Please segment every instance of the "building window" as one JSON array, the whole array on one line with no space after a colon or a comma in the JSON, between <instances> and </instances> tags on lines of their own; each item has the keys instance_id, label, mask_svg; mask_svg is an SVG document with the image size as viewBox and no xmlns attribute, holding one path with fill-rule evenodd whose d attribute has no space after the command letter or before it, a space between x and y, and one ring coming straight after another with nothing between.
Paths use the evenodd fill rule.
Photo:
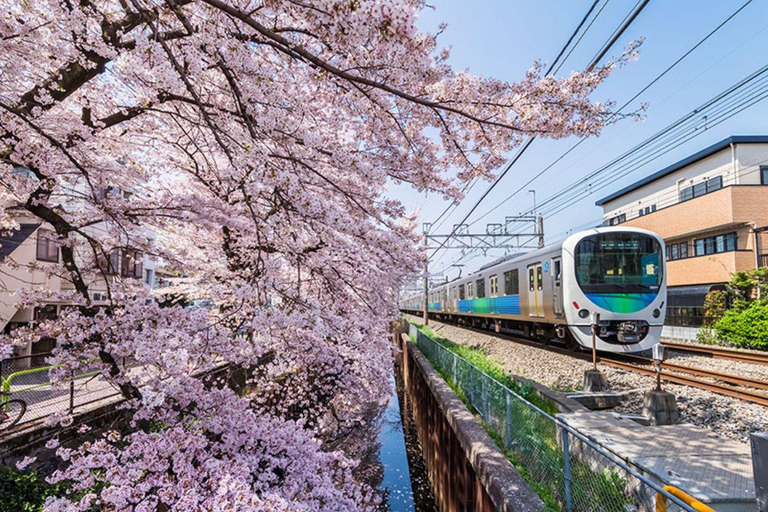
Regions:
<instances>
[{"instance_id":1,"label":"building window","mask_svg":"<svg viewBox=\"0 0 768 512\"><path fill-rule=\"evenodd\" d=\"M768 185L768 166L761 166L760 168L761 184L764 185Z\"/></svg>"},{"instance_id":2,"label":"building window","mask_svg":"<svg viewBox=\"0 0 768 512\"><path fill-rule=\"evenodd\" d=\"M504 282L505 290L504 288L505 295L519 295L519 277L517 268L504 273Z\"/></svg>"},{"instance_id":3,"label":"building window","mask_svg":"<svg viewBox=\"0 0 768 512\"><path fill-rule=\"evenodd\" d=\"M719 176L700 182L692 186L689 186L680 190L679 195L679 201L682 202L698 197L702 196L720 189L723 187L723 183L722 176Z\"/></svg>"},{"instance_id":4,"label":"building window","mask_svg":"<svg viewBox=\"0 0 768 512\"><path fill-rule=\"evenodd\" d=\"M477 298L484 298L485 296L485 283L484 279L480 279L476 281L477 293Z\"/></svg>"},{"instance_id":5,"label":"building window","mask_svg":"<svg viewBox=\"0 0 768 512\"><path fill-rule=\"evenodd\" d=\"M141 279L143 276L143 253L138 251L127 250L123 252L121 271L121 276Z\"/></svg>"},{"instance_id":6,"label":"building window","mask_svg":"<svg viewBox=\"0 0 768 512\"><path fill-rule=\"evenodd\" d=\"M666 252L667 260L670 261L687 258L689 257L688 248L688 242L682 242L678 243L666 244Z\"/></svg>"},{"instance_id":7,"label":"building window","mask_svg":"<svg viewBox=\"0 0 768 512\"><path fill-rule=\"evenodd\" d=\"M605 221L605 225L612 226L620 224L626 221L626 214L622 214L614 217Z\"/></svg>"},{"instance_id":8,"label":"building window","mask_svg":"<svg viewBox=\"0 0 768 512\"><path fill-rule=\"evenodd\" d=\"M53 232L48 230L39 229L37 236L37 240L36 259L40 261L53 262L58 262L58 249Z\"/></svg>"},{"instance_id":9,"label":"building window","mask_svg":"<svg viewBox=\"0 0 768 512\"><path fill-rule=\"evenodd\" d=\"M146 269L145 272L145 284L152 286L153 282L153 271L150 269Z\"/></svg>"},{"instance_id":10,"label":"building window","mask_svg":"<svg viewBox=\"0 0 768 512\"><path fill-rule=\"evenodd\" d=\"M696 256L701 256L718 253L735 251L737 248L737 234L734 232L695 240L695 246Z\"/></svg>"}]
</instances>

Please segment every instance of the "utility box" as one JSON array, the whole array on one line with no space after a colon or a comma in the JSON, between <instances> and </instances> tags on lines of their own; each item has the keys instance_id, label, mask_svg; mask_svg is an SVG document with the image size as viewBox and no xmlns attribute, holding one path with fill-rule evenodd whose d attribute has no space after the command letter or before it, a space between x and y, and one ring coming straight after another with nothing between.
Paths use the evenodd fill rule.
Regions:
<instances>
[{"instance_id":1,"label":"utility box","mask_svg":"<svg viewBox=\"0 0 768 512\"><path fill-rule=\"evenodd\" d=\"M750 435L751 441L752 454L757 510L759 512L768 512L768 433L760 433Z\"/></svg>"}]
</instances>

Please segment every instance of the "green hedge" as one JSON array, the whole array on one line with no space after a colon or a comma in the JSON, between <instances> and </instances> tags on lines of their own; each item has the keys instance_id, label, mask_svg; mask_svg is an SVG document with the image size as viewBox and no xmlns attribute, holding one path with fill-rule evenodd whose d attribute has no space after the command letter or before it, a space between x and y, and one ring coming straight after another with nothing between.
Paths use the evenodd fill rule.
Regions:
<instances>
[{"instance_id":1,"label":"green hedge","mask_svg":"<svg viewBox=\"0 0 768 512\"><path fill-rule=\"evenodd\" d=\"M768 350L768 302L756 301L741 309L729 309L720 320L715 324L714 328L718 338L729 341L732 345L742 348L749 348L761 350Z\"/></svg>"}]
</instances>

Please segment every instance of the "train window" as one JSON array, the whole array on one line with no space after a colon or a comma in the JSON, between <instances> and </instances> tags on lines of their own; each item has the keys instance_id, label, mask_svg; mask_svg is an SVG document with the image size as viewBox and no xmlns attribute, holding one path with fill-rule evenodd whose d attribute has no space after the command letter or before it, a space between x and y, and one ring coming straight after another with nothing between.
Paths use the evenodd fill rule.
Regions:
<instances>
[{"instance_id":1,"label":"train window","mask_svg":"<svg viewBox=\"0 0 768 512\"><path fill-rule=\"evenodd\" d=\"M529 292L533 292L535 288L535 284L534 269L532 266L530 269L529 267Z\"/></svg>"},{"instance_id":2,"label":"train window","mask_svg":"<svg viewBox=\"0 0 768 512\"><path fill-rule=\"evenodd\" d=\"M458 289L459 291L459 300L465 300L465 287L464 285L460 285Z\"/></svg>"},{"instance_id":3,"label":"train window","mask_svg":"<svg viewBox=\"0 0 768 512\"><path fill-rule=\"evenodd\" d=\"M592 234L578 242L574 253L577 284L586 293L642 293L657 292L662 282L663 274L661 245L656 238L645 234L626 232Z\"/></svg>"},{"instance_id":4,"label":"train window","mask_svg":"<svg viewBox=\"0 0 768 512\"><path fill-rule=\"evenodd\" d=\"M543 289L543 275L542 268L541 266L537 266L537 290L540 291Z\"/></svg>"},{"instance_id":5,"label":"train window","mask_svg":"<svg viewBox=\"0 0 768 512\"><path fill-rule=\"evenodd\" d=\"M472 298L474 297L473 288L473 283L469 282L471 283L467 283L467 294L468 298Z\"/></svg>"},{"instance_id":6,"label":"train window","mask_svg":"<svg viewBox=\"0 0 768 512\"><path fill-rule=\"evenodd\" d=\"M490 286L490 296L495 298L498 294L498 277L495 275L489 278Z\"/></svg>"},{"instance_id":7,"label":"train window","mask_svg":"<svg viewBox=\"0 0 768 512\"><path fill-rule=\"evenodd\" d=\"M477 291L477 298L484 298L485 296L485 283L484 279L480 279L476 281Z\"/></svg>"},{"instance_id":8,"label":"train window","mask_svg":"<svg viewBox=\"0 0 768 512\"><path fill-rule=\"evenodd\" d=\"M519 274L517 269L513 269L504 273L505 295L519 295Z\"/></svg>"},{"instance_id":9,"label":"train window","mask_svg":"<svg viewBox=\"0 0 768 512\"><path fill-rule=\"evenodd\" d=\"M561 283L561 260L559 259L555 259L554 262L554 268L553 273L555 281L555 287L559 287Z\"/></svg>"}]
</instances>

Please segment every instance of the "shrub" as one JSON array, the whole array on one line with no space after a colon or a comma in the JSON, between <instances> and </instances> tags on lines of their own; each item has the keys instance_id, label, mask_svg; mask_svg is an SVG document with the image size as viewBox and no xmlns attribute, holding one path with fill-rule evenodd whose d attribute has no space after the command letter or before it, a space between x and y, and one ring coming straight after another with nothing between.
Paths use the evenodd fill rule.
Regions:
<instances>
[{"instance_id":1,"label":"shrub","mask_svg":"<svg viewBox=\"0 0 768 512\"><path fill-rule=\"evenodd\" d=\"M45 500L49 497L63 495L66 487L62 484L48 484L43 477L34 471L24 472L5 467L0 469L0 512L35 512L42 511Z\"/></svg>"},{"instance_id":2,"label":"shrub","mask_svg":"<svg viewBox=\"0 0 768 512\"><path fill-rule=\"evenodd\" d=\"M715 325L715 331L720 339L727 340L735 346L743 348L752 348L762 350L768 350L768 303L755 301L742 309L730 309Z\"/></svg>"}]
</instances>

